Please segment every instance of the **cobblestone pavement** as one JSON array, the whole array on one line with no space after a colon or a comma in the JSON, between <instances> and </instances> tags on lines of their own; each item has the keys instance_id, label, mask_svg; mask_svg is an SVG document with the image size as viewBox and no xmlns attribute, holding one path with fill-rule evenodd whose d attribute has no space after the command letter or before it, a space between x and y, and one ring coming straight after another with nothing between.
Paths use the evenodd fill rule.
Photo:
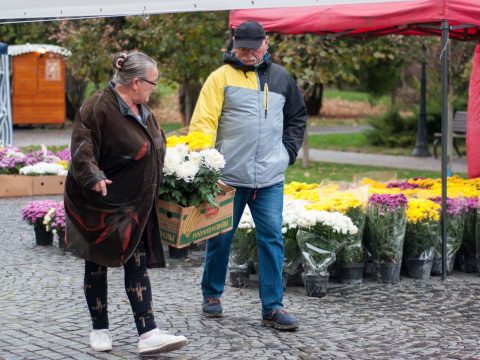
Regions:
<instances>
[{"instance_id":1,"label":"cobblestone pavement","mask_svg":"<svg viewBox=\"0 0 480 360\"><path fill-rule=\"evenodd\" d=\"M153 289L155 314L159 326L172 332L179 331L188 337L190 343L181 350L150 358L161 359L376 359L480 359L479 331L480 327L480 277L456 272L444 282L437 278L424 282L403 278L399 285L382 285L367 279L363 285L349 286L332 283L327 296L321 299L306 297L302 287L288 287L285 296L285 306L303 320L300 330L293 333L283 333L261 326L258 293L255 281L246 289L227 287L223 299L225 316L218 320L207 320L200 316L200 287L202 252L194 251L188 260L169 260L169 268L150 270ZM88 346L88 336L91 326L82 290L83 262L63 252L56 247L35 247L32 228L20 221L20 208L33 198L0 199L0 359L139 359L136 351L137 339L132 315L123 287L123 273L121 269L109 269L109 306L114 348L111 353L93 353Z\"/></svg>"}]
</instances>

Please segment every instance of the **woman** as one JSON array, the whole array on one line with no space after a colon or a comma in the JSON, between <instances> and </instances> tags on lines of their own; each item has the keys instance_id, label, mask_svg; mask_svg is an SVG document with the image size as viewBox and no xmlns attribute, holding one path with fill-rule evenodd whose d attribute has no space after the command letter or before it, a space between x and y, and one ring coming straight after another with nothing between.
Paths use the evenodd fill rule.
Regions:
<instances>
[{"instance_id":1,"label":"woman","mask_svg":"<svg viewBox=\"0 0 480 360\"><path fill-rule=\"evenodd\" d=\"M158 330L154 320L151 288L146 267L165 267L165 261L159 235L158 221L155 209L165 153L165 136L146 105L150 95L156 89L158 72L155 61L143 53L134 52L116 57L113 62L115 73L113 79L105 89L94 94L81 108L75 117L71 145L72 160L66 182L65 201L67 220L67 244L74 254L85 259L85 276L84 280L85 294L93 325L93 329L90 335L90 346L97 351L111 351L112 339L108 330L107 295L107 267L124 266L126 291L132 308L139 337L138 348L140 355L174 350L186 345L187 339L183 336L174 336Z\"/></svg>"}]
</instances>

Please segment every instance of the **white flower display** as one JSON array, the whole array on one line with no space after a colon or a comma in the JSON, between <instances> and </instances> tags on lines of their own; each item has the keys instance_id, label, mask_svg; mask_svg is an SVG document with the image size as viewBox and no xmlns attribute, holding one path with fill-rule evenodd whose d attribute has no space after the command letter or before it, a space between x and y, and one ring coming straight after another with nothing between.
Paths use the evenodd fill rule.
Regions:
<instances>
[{"instance_id":1,"label":"white flower display","mask_svg":"<svg viewBox=\"0 0 480 360\"><path fill-rule=\"evenodd\" d=\"M314 210L309 210L305 209L305 205L309 202L301 200L292 200L284 197L283 222L283 227L282 231L285 233L289 228L295 228L297 227L307 229L314 227L316 223L321 223L332 228L333 231L346 235L349 234L356 234L359 230L353 223L350 217L344 215L338 212L330 212Z\"/></svg>"},{"instance_id":2,"label":"white flower display","mask_svg":"<svg viewBox=\"0 0 480 360\"><path fill-rule=\"evenodd\" d=\"M252 231L255 227L255 224L249 208L247 204L243 213L238 226L239 229L244 229L248 232Z\"/></svg>"},{"instance_id":3,"label":"white flower display","mask_svg":"<svg viewBox=\"0 0 480 360\"><path fill-rule=\"evenodd\" d=\"M58 164L52 163L41 162L36 164L27 166L20 168L19 173L23 175L53 175L66 176L68 172L63 166Z\"/></svg>"}]
</instances>

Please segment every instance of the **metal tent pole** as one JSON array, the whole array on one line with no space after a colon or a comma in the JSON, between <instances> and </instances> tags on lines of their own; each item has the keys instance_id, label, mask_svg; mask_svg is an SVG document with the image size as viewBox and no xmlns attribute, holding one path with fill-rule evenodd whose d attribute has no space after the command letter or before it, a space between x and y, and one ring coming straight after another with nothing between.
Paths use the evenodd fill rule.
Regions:
<instances>
[{"instance_id":1,"label":"metal tent pole","mask_svg":"<svg viewBox=\"0 0 480 360\"><path fill-rule=\"evenodd\" d=\"M441 100L442 112L441 116L442 122L441 126L442 132L442 145L441 168L442 190L441 225L442 253L442 279L445 280L447 276L447 204L447 155L448 143L447 139L448 125L448 82L449 72L448 61L449 53L448 48L449 44L448 40L449 34L449 26L448 21L444 20L441 26L442 35L441 66Z\"/></svg>"}]
</instances>

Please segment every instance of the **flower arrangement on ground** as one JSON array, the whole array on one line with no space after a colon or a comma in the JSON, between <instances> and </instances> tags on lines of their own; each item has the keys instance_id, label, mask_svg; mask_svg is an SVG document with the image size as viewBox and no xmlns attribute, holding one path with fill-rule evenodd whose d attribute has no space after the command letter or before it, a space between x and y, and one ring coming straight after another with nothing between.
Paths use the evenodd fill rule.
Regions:
<instances>
[{"instance_id":1,"label":"flower arrangement on ground","mask_svg":"<svg viewBox=\"0 0 480 360\"><path fill-rule=\"evenodd\" d=\"M358 229L349 217L337 212L330 212L311 210L303 213L303 217L300 217L298 222L299 228L296 238L304 260L304 267L306 274L323 274L327 273L328 267L335 262L337 253L351 241L351 237L357 233Z\"/></svg>"},{"instance_id":2,"label":"flower arrangement on ground","mask_svg":"<svg viewBox=\"0 0 480 360\"><path fill-rule=\"evenodd\" d=\"M374 194L370 196L367 208L368 236L366 240L366 246L373 256L375 260L381 263L400 263L402 258L404 239L406 227L406 212L407 198L402 194Z\"/></svg>"},{"instance_id":3,"label":"flower arrangement on ground","mask_svg":"<svg viewBox=\"0 0 480 360\"><path fill-rule=\"evenodd\" d=\"M247 204L243 213L237 229L232 242L232 249L230 261L230 269L238 269L240 268L245 270L248 266L249 262L256 260L256 244L255 225L249 208Z\"/></svg>"},{"instance_id":4,"label":"flower arrangement on ground","mask_svg":"<svg viewBox=\"0 0 480 360\"><path fill-rule=\"evenodd\" d=\"M447 206L446 210L447 214L447 273L451 273L453 270L455 256L461 245L463 237L464 229L465 213L467 202L462 198L447 198L446 201ZM437 240L435 248L434 259L434 264L432 267L432 274L437 275L441 273L442 251L442 242L441 233L439 232L437 236ZM438 197L430 199L440 205L442 199Z\"/></svg>"},{"instance_id":5,"label":"flower arrangement on ground","mask_svg":"<svg viewBox=\"0 0 480 360\"><path fill-rule=\"evenodd\" d=\"M47 225L44 223L45 217L51 209L55 209L58 205L58 203L52 200L40 200L36 201L32 201L22 208L22 219L30 225L50 231L49 229L47 230Z\"/></svg>"},{"instance_id":6,"label":"flower arrangement on ground","mask_svg":"<svg viewBox=\"0 0 480 360\"><path fill-rule=\"evenodd\" d=\"M221 190L218 184L221 175L221 171L225 165L225 161L222 155L215 149L209 149L213 144L212 137L199 132L193 132L186 136L172 136L167 139L167 148L163 171L164 175L160 189L160 198L165 201L185 207L196 206L206 202L213 206L218 206L215 201L215 197Z\"/></svg>"},{"instance_id":7,"label":"flower arrangement on ground","mask_svg":"<svg viewBox=\"0 0 480 360\"><path fill-rule=\"evenodd\" d=\"M434 248L437 242L439 230L439 219L440 205L428 199L419 199L409 198L406 212L407 222L404 244L405 257L408 259L420 259L424 260L433 258Z\"/></svg>"},{"instance_id":8,"label":"flower arrangement on ground","mask_svg":"<svg viewBox=\"0 0 480 360\"><path fill-rule=\"evenodd\" d=\"M66 175L66 171L70 157L70 149L68 148L62 150L55 154L42 145L41 149L25 153L17 147L12 146L0 147L0 174L15 175L13 174L30 175Z\"/></svg>"},{"instance_id":9,"label":"flower arrangement on ground","mask_svg":"<svg viewBox=\"0 0 480 360\"><path fill-rule=\"evenodd\" d=\"M465 199L465 221L464 232L461 246L458 252L458 258L460 270L467 272L478 272L476 261L477 255L477 244L480 239L480 235L477 231L478 214L477 213L480 206L479 198L475 197L470 197Z\"/></svg>"},{"instance_id":10,"label":"flower arrangement on ground","mask_svg":"<svg viewBox=\"0 0 480 360\"><path fill-rule=\"evenodd\" d=\"M65 211L63 201L52 204L54 205L49 209L47 213L44 217L43 224L46 230L51 232L55 234L65 234Z\"/></svg>"}]
</instances>

